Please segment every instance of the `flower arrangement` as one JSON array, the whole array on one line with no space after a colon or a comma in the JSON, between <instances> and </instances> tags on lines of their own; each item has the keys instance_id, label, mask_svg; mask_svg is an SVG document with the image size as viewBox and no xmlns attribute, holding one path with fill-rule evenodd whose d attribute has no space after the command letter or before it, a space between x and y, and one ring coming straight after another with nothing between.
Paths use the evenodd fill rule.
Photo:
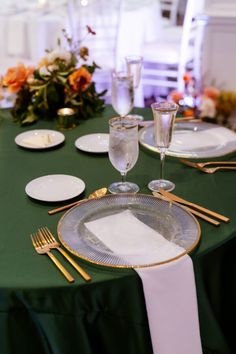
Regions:
<instances>
[{"instance_id":1,"label":"flower arrangement","mask_svg":"<svg viewBox=\"0 0 236 354\"><path fill-rule=\"evenodd\" d=\"M81 41L75 42L63 30L66 45L66 49L62 48L61 41L58 41L58 48L51 51L46 50L45 57L41 60L36 68L32 67L27 67L21 63L14 67L8 69L2 80L2 86L6 88L12 94L17 94L12 112L15 121L19 121L22 125L32 123L40 119L54 119L59 108L67 107L75 109L78 120L90 117L94 114L101 112L104 108L104 101L103 97L106 91L97 93L92 77L95 70L100 68L94 62L89 65L86 62L89 56L89 51L87 47L81 46ZM87 25L87 35L95 35L96 33Z\"/></svg>"},{"instance_id":2,"label":"flower arrangement","mask_svg":"<svg viewBox=\"0 0 236 354\"><path fill-rule=\"evenodd\" d=\"M236 109L236 92L232 91L219 90L218 88L212 86L208 86L204 88L201 92L197 92L196 89L195 80L189 73L185 73L183 77L185 88L184 92L180 92L175 90L170 93L170 98L175 102L179 103L183 116L194 116L210 122L223 124L224 125L228 125L228 120L231 115Z\"/></svg>"}]
</instances>

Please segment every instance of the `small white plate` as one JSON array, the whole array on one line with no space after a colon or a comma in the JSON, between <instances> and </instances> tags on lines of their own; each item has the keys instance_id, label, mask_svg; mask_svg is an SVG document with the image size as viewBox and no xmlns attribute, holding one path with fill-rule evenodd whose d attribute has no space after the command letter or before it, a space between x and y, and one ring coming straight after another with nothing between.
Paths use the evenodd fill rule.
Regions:
<instances>
[{"instance_id":1,"label":"small white plate","mask_svg":"<svg viewBox=\"0 0 236 354\"><path fill-rule=\"evenodd\" d=\"M76 177L68 175L58 174L53 175L48 175L37 178L31 181L26 185L25 190L26 194L32 198L42 201L51 202L57 202L67 200L77 196L83 192L85 188L85 183L80 179Z\"/></svg>"},{"instance_id":2,"label":"small white plate","mask_svg":"<svg viewBox=\"0 0 236 354\"><path fill-rule=\"evenodd\" d=\"M32 149L45 149L50 148L56 146L60 144L65 140L65 135L60 132L52 130L43 129L39 129L37 130L33 130L27 131L16 136L15 139L15 143L20 146L25 148ZM44 144L44 138L48 138L48 142L46 139Z\"/></svg>"},{"instance_id":3,"label":"small white plate","mask_svg":"<svg viewBox=\"0 0 236 354\"><path fill-rule=\"evenodd\" d=\"M86 152L97 153L104 153L108 152L109 146L109 134L101 133L97 133L95 134L90 134L79 137L75 142L75 146L79 149Z\"/></svg>"}]
</instances>

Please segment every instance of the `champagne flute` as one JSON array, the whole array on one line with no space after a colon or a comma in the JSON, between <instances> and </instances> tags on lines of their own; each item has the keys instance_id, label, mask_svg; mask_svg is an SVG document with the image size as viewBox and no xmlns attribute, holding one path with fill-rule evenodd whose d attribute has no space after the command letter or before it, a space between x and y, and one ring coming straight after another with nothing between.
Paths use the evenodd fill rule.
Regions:
<instances>
[{"instance_id":1,"label":"champagne flute","mask_svg":"<svg viewBox=\"0 0 236 354\"><path fill-rule=\"evenodd\" d=\"M137 161L139 152L138 135L138 125L136 121L130 118L124 117L116 117L109 120L109 158L112 165L117 170L121 173L121 182L115 182L110 185L108 189L112 194L119 193L136 193L139 191L139 187L135 183L127 182L126 177L127 172L133 168Z\"/></svg>"},{"instance_id":2,"label":"champagne flute","mask_svg":"<svg viewBox=\"0 0 236 354\"><path fill-rule=\"evenodd\" d=\"M133 107L134 98L133 83L133 76L123 71L118 71L120 72L113 71L112 74L112 105L115 111L122 117L126 116L131 110Z\"/></svg>"},{"instance_id":3,"label":"champagne flute","mask_svg":"<svg viewBox=\"0 0 236 354\"><path fill-rule=\"evenodd\" d=\"M154 138L156 145L160 152L161 169L160 172L160 179L151 181L148 185L148 188L152 191L158 191L159 189L163 189L167 191L171 191L175 188L175 184L172 182L164 179L164 168L165 154L167 149L170 145L172 137L173 128L176 114L179 106L173 102L164 101L162 102L156 102L151 105L152 110L154 118Z\"/></svg>"},{"instance_id":4,"label":"champagne flute","mask_svg":"<svg viewBox=\"0 0 236 354\"><path fill-rule=\"evenodd\" d=\"M137 94L138 88L140 84L141 76L141 72L143 60L143 57L141 56L135 55L133 55L129 56L125 56L126 66L128 74L133 76L133 83L134 91L136 91L136 92L135 96L137 99ZM138 120L143 120L144 118L142 117L144 116L131 114L130 117L132 117ZM134 97L134 102L135 100L135 98Z\"/></svg>"}]
</instances>

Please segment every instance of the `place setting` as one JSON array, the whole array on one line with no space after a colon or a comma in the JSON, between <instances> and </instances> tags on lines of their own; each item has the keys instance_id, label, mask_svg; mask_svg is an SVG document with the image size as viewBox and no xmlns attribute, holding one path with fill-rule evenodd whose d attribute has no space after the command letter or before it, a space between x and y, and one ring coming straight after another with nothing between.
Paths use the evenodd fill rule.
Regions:
<instances>
[{"instance_id":1,"label":"place setting","mask_svg":"<svg viewBox=\"0 0 236 354\"><path fill-rule=\"evenodd\" d=\"M210 123L207 123L200 120L196 121L178 121L177 118L173 128L173 135L171 143L166 153L167 155L177 157L197 159L204 158L213 158L222 156L234 152L236 148L236 134L231 130L225 127ZM140 144L151 151L158 152L160 151L156 146L153 133L153 125L149 125L140 129L139 138Z\"/></svg>"}]
</instances>

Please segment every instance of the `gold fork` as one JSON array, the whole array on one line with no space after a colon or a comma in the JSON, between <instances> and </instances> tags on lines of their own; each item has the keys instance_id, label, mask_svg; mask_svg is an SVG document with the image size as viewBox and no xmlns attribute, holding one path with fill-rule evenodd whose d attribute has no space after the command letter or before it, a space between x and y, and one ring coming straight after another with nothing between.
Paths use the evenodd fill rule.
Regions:
<instances>
[{"instance_id":1,"label":"gold fork","mask_svg":"<svg viewBox=\"0 0 236 354\"><path fill-rule=\"evenodd\" d=\"M180 162L188 166L196 168L201 168L210 165L225 166L229 166L236 165L236 161L216 161L198 162L194 162L187 160L183 159L179 159Z\"/></svg>"},{"instance_id":2,"label":"gold fork","mask_svg":"<svg viewBox=\"0 0 236 354\"><path fill-rule=\"evenodd\" d=\"M84 280L88 281L92 280L91 279L90 275L85 272L74 260L74 259L70 257L70 255L65 252L63 248L62 250L60 243L55 239L53 235L47 227L43 227L38 230L38 231L45 246L48 246L50 249L53 248L57 249L70 263L78 272L82 277Z\"/></svg>"},{"instance_id":3,"label":"gold fork","mask_svg":"<svg viewBox=\"0 0 236 354\"><path fill-rule=\"evenodd\" d=\"M30 235L32 242L33 245L37 253L41 255L41 254L45 254L49 256L49 257L52 261L57 267L65 277L67 280L67 281L71 283L74 282L74 278L71 275L57 259L50 251L50 250L49 246L44 243L41 237L38 233L37 233Z\"/></svg>"},{"instance_id":4,"label":"gold fork","mask_svg":"<svg viewBox=\"0 0 236 354\"><path fill-rule=\"evenodd\" d=\"M210 168L202 167L201 168L199 167L200 170L206 173L212 174L220 170L236 170L236 167L224 166L217 166L219 167L214 167Z\"/></svg>"}]
</instances>

